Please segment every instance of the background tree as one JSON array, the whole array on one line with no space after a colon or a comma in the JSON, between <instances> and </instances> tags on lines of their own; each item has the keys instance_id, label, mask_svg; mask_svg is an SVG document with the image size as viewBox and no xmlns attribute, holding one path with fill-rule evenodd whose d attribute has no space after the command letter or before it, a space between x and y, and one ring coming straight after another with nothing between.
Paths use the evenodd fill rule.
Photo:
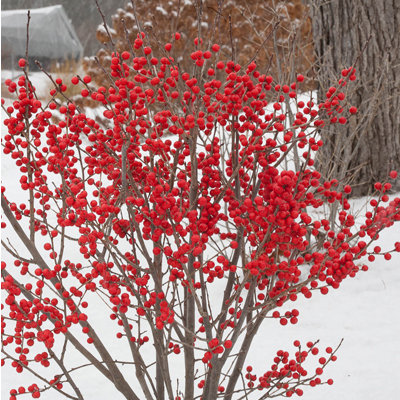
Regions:
<instances>
[{"instance_id":1,"label":"background tree","mask_svg":"<svg viewBox=\"0 0 400 400\"><path fill-rule=\"evenodd\" d=\"M319 155L319 165L323 167L321 172L328 178L334 175L341 181L341 185L352 182L354 196L366 195L372 191L375 182L385 176L390 168L400 169L400 34L400 3L396 0L381 0L321 1L310 1L312 13L312 27L316 59L317 78L319 83L318 97L320 101L325 101L326 95L333 80L347 66L355 66L360 79L355 88L347 93L348 102L358 108L358 113L350 120L341 124L333 124L321 130L321 136L325 144ZM394 181L393 190L400 190L400 179ZM326 106L331 107L328 100Z\"/></svg>"}]
</instances>

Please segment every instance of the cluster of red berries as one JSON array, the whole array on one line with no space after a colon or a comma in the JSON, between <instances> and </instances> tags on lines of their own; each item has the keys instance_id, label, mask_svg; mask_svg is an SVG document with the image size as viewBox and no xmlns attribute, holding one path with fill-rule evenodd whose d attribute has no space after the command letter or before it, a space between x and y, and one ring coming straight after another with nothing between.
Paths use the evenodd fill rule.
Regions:
<instances>
[{"instance_id":1,"label":"cluster of red berries","mask_svg":"<svg viewBox=\"0 0 400 400\"><path fill-rule=\"evenodd\" d=\"M268 371L258 378L257 384L257 375L252 373L254 368L249 365L246 369L245 379L248 380L247 386L250 388L267 389L275 388L275 395L279 394L288 397L294 395L303 396L303 390L299 387L299 383L310 385L312 387L325 383L332 385L334 380L330 379L323 383L320 377L323 373L324 369L328 362L338 360L331 347L326 348L327 357L320 357L318 361L321 366L316 368L315 372L311 378L306 377L311 374L304 368L304 363L309 355L318 356L319 350L314 342L307 342L306 350L301 351L300 341L296 340L293 345L299 349L295 354L295 358L289 360L289 351L278 350L274 359L274 363Z\"/></svg>"}]
</instances>

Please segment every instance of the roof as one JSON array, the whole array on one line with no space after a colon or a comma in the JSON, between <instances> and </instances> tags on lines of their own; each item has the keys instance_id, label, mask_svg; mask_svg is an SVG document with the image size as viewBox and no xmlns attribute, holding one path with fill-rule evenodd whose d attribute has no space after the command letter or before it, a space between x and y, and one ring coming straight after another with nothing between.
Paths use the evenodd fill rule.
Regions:
<instances>
[{"instance_id":1,"label":"roof","mask_svg":"<svg viewBox=\"0 0 400 400\"><path fill-rule=\"evenodd\" d=\"M83 53L83 47L78 38L71 22L67 16L61 4L56 6L45 7L30 10L31 19L29 26L29 55L38 59L43 58L57 59L66 58L80 58ZM16 57L24 57L26 52L27 24L27 16L28 10L10 10L1 12L1 32L2 46L7 46L8 51L12 51Z\"/></svg>"}]
</instances>

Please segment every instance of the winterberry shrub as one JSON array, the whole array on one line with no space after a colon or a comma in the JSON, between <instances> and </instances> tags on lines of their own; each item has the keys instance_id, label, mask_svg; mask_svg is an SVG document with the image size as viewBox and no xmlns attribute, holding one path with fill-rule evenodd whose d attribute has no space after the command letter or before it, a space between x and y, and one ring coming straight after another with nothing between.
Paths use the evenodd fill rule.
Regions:
<instances>
[{"instance_id":1,"label":"winterberry shrub","mask_svg":"<svg viewBox=\"0 0 400 400\"><path fill-rule=\"evenodd\" d=\"M271 367L256 368L245 364L255 336L261 333L265 324L296 325L300 312L289 305L301 296L311 298L315 291L326 294L360 271L379 254L390 260L391 254L374 245L381 231L400 219L400 198L388 202L389 179L397 178L394 170L386 182L376 184L377 200L372 200L362 225L357 227L346 198L352 187L337 191L338 180L325 181L314 167L314 155L323 145L317 132L327 124L344 123L358 110L345 103L346 86L355 79L355 67L346 68L335 86L329 89L324 104L298 98L304 75L291 82L277 82L252 60L245 65L216 59L221 46L195 38L192 52L181 56L192 58L192 71L184 71L169 53L181 35L177 34L158 53L144 32L139 32L130 50L112 53L107 86L94 87L89 76L72 78L71 85L82 85L81 95L97 102L107 122L101 125L64 96L68 85L57 77L48 105L38 99L24 59L18 62L24 73L17 82L5 81L9 91L17 96L10 106L2 102L6 132L2 138L3 154L16 164L20 191L17 197L2 185L3 233L12 235L10 243L3 239L3 250L8 253L2 263L3 314L2 319L2 364L18 373L32 373L32 380L10 391L10 400L29 392L34 399L52 390L70 398L83 399L86 387L77 383L86 367L97 370L101 379L110 381L126 399L205 399L260 398L302 396L304 388L333 382L322 376L328 363L336 360L335 350L329 347L320 355L316 342L294 342L294 354L279 348ZM315 212L326 203L337 203L340 210L335 226ZM293 123L288 122L287 98L296 109ZM319 367L306 371L308 358L317 357ZM295 154L302 160L298 169L289 167ZM392 251L400 251L399 241Z\"/></svg>"}]
</instances>

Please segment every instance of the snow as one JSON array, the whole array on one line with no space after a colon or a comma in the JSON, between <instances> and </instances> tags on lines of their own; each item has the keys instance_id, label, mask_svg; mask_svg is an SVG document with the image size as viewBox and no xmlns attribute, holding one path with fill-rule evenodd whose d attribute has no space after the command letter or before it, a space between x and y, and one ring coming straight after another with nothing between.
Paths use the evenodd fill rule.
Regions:
<instances>
[{"instance_id":1,"label":"snow","mask_svg":"<svg viewBox=\"0 0 400 400\"><path fill-rule=\"evenodd\" d=\"M102 34L106 34L107 32L103 24L101 22L101 25L100 23L96 29L96 31L102 33Z\"/></svg>"},{"instance_id":2,"label":"snow","mask_svg":"<svg viewBox=\"0 0 400 400\"><path fill-rule=\"evenodd\" d=\"M61 5L56 5L52 6L44 7L34 9L30 9L30 14L33 15L35 14L46 15L50 14L59 8L63 6ZM2 11L1 14L2 17L12 17L18 14L19 15L20 14L27 15L28 9L14 9L16 10L12 10Z\"/></svg>"},{"instance_id":3,"label":"snow","mask_svg":"<svg viewBox=\"0 0 400 400\"><path fill-rule=\"evenodd\" d=\"M282 349L293 354L296 350L292 344L297 338L303 345L308 341L320 340L319 346L321 357L326 347L330 346L334 348L344 339L343 343L337 354L339 360L329 364L321 378L334 380L333 386L324 385L316 388L305 388L303 398L310 400L324 399L329 400L351 400L355 399L372 400L393 400L398 397L396 377L400 360L400 343L398 339L400 332L400 303L399 299L400 275L400 253L394 253L391 261L385 261L382 256L378 257L367 272L361 272L353 279L347 278L337 290L332 290L325 296L313 291L313 297L308 300L300 296L296 303L286 304L281 311L296 308L300 311L299 324L282 327L277 320L267 319L256 337L251 351L245 365L253 365L253 373L260 375L270 368L277 350ZM102 318L106 311L102 302L95 294L90 294L88 314L90 315L90 322L99 333L114 359L127 360L130 356L124 341L115 340L115 335L118 331L116 324ZM110 382L103 378L92 366L75 372L74 377L86 400L111 398L118 400L123 398ZM16 168L10 158L1 155L2 183L7 188L6 195L12 202L23 198L26 192L22 192L14 172ZM38 379L25 372L17 375L7 363L2 369L2 384L1 393L6 400L11 388L18 388L23 382L26 386L34 382L39 384ZM394 242L400 240L400 222L381 233L379 243L383 251L391 249ZM69 366L84 362L71 345L66 354L66 359ZM120 368L129 382L135 382L133 367L128 365ZM171 358L171 366L175 377L183 376L177 361L183 357ZM41 399L52 400L65 399L54 391L42 393ZM368 201L364 198L350 201L355 210L362 208ZM8 236L12 243L18 243L10 229L1 232L4 241ZM312 360L307 360L304 366L310 373L315 366ZM2 259L10 265L13 261L3 249ZM44 81L32 74L33 84L40 86ZM220 297L217 286L212 286L213 290L212 296ZM75 327L74 333L85 342L79 328ZM146 356L150 360L154 355L154 350L150 347ZM71 253L70 259L80 260L80 254ZM47 377L51 376L52 370L41 368ZM42 245L45 240L39 237L38 242ZM6 118L2 110L2 121ZM12 103L8 98L6 104Z\"/></svg>"},{"instance_id":4,"label":"snow","mask_svg":"<svg viewBox=\"0 0 400 400\"><path fill-rule=\"evenodd\" d=\"M156 9L158 11L165 16L168 16L168 12L162 7L161 6L157 6Z\"/></svg>"},{"instance_id":5,"label":"snow","mask_svg":"<svg viewBox=\"0 0 400 400\"><path fill-rule=\"evenodd\" d=\"M96 30L98 32L103 34L108 35L107 31L104 25L105 24L99 24ZM107 28L111 36L116 35L116 31L112 28L107 25Z\"/></svg>"},{"instance_id":6,"label":"snow","mask_svg":"<svg viewBox=\"0 0 400 400\"><path fill-rule=\"evenodd\" d=\"M201 26L205 28L206 29L208 29L209 25L207 22L203 21L201 22ZM196 27L198 26L198 22L196 21L195 20L192 24L192 27Z\"/></svg>"},{"instance_id":7,"label":"snow","mask_svg":"<svg viewBox=\"0 0 400 400\"><path fill-rule=\"evenodd\" d=\"M133 13L127 12L124 14L126 20L127 19L135 20L135 17Z\"/></svg>"}]
</instances>

